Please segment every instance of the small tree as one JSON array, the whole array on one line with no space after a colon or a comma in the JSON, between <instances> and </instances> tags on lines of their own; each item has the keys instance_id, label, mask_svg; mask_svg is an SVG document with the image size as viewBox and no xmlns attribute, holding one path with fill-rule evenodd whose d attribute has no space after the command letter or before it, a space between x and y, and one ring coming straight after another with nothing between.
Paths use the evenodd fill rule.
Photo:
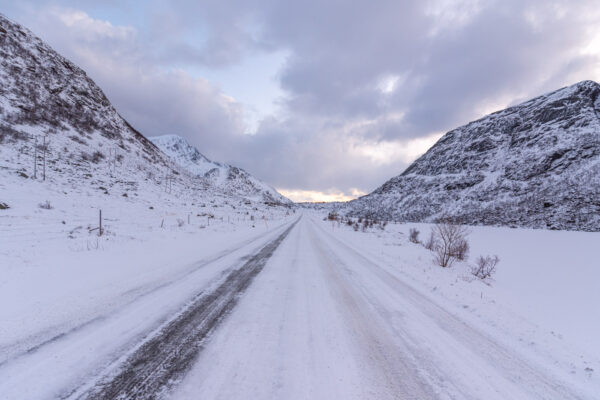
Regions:
<instances>
[{"instance_id":1,"label":"small tree","mask_svg":"<svg viewBox=\"0 0 600 400\"><path fill-rule=\"evenodd\" d=\"M413 243L420 243L420 241L418 237L420 232L415 228L410 228L409 233L409 241Z\"/></svg>"},{"instance_id":2,"label":"small tree","mask_svg":"<svg viewBox=\"0 0 600 400\"><path fill-rule=\"evenodd\" d=\"M452 265L455 260L457 260L458 248L466 246L467 250L466 237L469 232L467 228L461 225L455 224L448 221L439 222L434 228L435 242L433 249L435 253L435 260L437 264L444 268Z\"/></svg>"}]
</instances>

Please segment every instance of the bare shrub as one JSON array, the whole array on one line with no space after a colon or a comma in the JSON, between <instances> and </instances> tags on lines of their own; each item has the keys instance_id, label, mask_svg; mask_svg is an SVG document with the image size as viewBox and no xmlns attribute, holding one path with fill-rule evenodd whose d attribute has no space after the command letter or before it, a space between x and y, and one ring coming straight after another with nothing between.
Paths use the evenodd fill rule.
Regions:
<instances>
[{"instance_id":1,"label":"bare shrub","mask_svg":"<svg viewBox=\"0 0 600 400\"><path fill-rule=\"evenodd\" d=\"M483 256L479 256L476 261L476 265L471 268L471 273L475 276L480 279L485 279L491 277L495 273L497 264L500 261L498 256L494 255L493 257L488 255L484 257Z\"/></svg>"},{"instance_id":2,"label":"bare shrub","mask_svg":"<svg viewBox=\"0 0 600 400\"><path fill-rule=\"evenodd\" d=\"M359 230L359 226L358 222L355 222L353 225L353 229L355 232Z\"/></svg>"},{"instance_id":3,"label":"bare shrub","mask_svg":"<svg viewBox=\"0 0 600 400\"><path fill-rule=\"evenodd\" d=\"M432 251L433 251L436 244L436 240L434 232L433 233L433 229L430 233L430 235L426 242L424 243L424 247L429 250Z\"/></svg>"},{"instance_id":4,"label":"bare shrub","mask_svg":"<svg viewBox=\"0 0 600 400\"><path fill-rule=\"evenodd\" d=\"M182 227L185 223L185 221L183 219L177 218L177 221L178 227Z\"/></svg>"},{"instance_id":5,"label":"bare shrub","mask_svg":"<svg viewBox=\"0 0 600 400\"><path fill-rule=\"evenodd\" d=\"M420 231L415 228L410 228L409 233L409 241L413 243L420 243L420 241L418 237L420 232Z\"/></svg>"},{"instance_id":6,"label":"bare shrub","mask_svg":"<svg viewBox=\"0 0 600 400\"><path fill-rule=\"evenodd\" d=\"M53 209L53 205L52 207L51 203L47 200L43 203L38 204L39 208L48 210Z\"/></svg>"},{"instance_id":7,"label":"bare shrub","mask_svg":"<svg viewBox=\"0 0 600 400\"><path fill-rule=\"evenodd\" d=\"M362 230L364 232L368 231L366 230L371 226L371 222L368 219L364 219L363 221Z\"/></svg>"},{"instance_id":8,"label":"bare shrub","mask_svg":"<svg viewBox=\"0 0 600 400\"><path fill-rule=\"evenodd\" d=\"M469 245L466 239L462 239L464 240L459 240L457 244L451 249L452 253L452 256L456 258L457 260L462 261L466 260L468 257L469 249Z\"/></svg>"},{"instance_id":9,"label":"bare shrub","mask_svg":"<svg viewBox=\"0 0 600 400\"><path fill-rule=\"evenodd\" d=\"M469 232L467 228L461 225L451 223L451 222L444 221L439 223L434 227L435 243L433 250L435 254L435 262L442 267L450 267L457 259L457 248L465 246L467 236ZM468 250L468 243L466 247Z\"/></svg>"}]
</instances>

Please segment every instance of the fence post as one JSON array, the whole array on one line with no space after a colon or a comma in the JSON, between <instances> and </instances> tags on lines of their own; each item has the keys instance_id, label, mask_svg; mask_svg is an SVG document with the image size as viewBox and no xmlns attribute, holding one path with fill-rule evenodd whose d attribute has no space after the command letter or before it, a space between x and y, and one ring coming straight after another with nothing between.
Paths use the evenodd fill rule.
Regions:
<instances>
[{"instance_id":1,"label":"fence post","mask_svg":"<svg viewBox=\"0 0 600 400\"><path fill-rule=\"evenodd\" d=\"M99 235L97 236L102 236L102 212L100 208L99 213Z\"/></svg>"},{"instance_id":2,"label":"fence post","mask_svg":"<svg viewBox=\"0 0 600 400\"><path fill-rule=\"evenodd\" d=\"M34 136L34 175L34 179L37 179L37 136Z\"/></svg>"},{"instance_id":3,"label":"fence post","mask_svg":"<svg viewBox=\"0 0 600 400\"><path fill-rule=\"evenodd\" d=\"M43 181L45 181L46 173L46 135L44 135L43 140Z\"/></svg>"}]
</instances>

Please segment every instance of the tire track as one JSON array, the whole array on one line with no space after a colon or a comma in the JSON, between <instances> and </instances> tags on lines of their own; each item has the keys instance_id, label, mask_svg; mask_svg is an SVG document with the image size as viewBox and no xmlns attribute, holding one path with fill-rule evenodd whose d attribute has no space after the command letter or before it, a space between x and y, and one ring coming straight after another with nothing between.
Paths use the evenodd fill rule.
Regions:
<instances>
[{"instance_id":1,"label":"tire track","mask_svg":"<svg viewBox=\"0 0 600 400\"><path fill-rule=\"evenodd\" d=\"M71 394L69 398L98 400L107 399L157 399L178 383L195 360L205 340L234 307L241 296L264 266L273 253L297 223L296 221L280 235L251 257L242 267L231 272L220 286L211 292L200 296L178 316L164 327L154 336L134 351L120 367L118 371L104 378L91 389L83 394Z\"/></svg>"},{"instance_id":2,"label":"tire track","mask_svg":"<svg viewBox=\"0 0 600 400\"><path fill-rule=\"evenodd\" d=\"M100 314L96 315L76 325L68 326L66 329L61 326L57 327L51 327L46 331L51 333L46 335L46 332L38 332L31 335L18 342L0 346L0 368L25 356L30 355L47 346L65 338L86 328L93 324L106 319L111 316L110 312ZM241 249L262 239L271 232L268 232L241 242L232 247L223 250L211 256L193 263L188 267L180 271L168 280L153 281L130 289L117 296L124 300L117 303L113 309L121 309L143 298L151 295L161 289L186 278L204 267L222 259ZM275 228L280 230L281 226ZM24 341L28 345L23 345Z\"/></svg>"}]
</instances>

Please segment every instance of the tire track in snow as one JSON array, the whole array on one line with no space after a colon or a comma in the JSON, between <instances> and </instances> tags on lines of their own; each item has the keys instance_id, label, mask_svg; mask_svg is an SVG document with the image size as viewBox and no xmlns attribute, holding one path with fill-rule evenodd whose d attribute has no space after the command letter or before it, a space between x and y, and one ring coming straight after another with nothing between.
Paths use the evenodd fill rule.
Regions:
<instances>
[{"instance_id":1,"label":"tire track in snow","mask_svg":"<svg viewBox=\"0 0 600 400\"><path fill-rule=\"evenodd\" d=\"M280 235L251 257L242 267L231 272L222 284L213 291L200 296L178 316L164 327L157 334L137 348L120 366L117 371L104 378L89 390L81 394L73 393L69 398L100 400L101 399L157 399L178 383L193 363L201 350L205 340L231 310L257 274L262 270L267 261L296 224L297 220Z\"/></svg>"},{"instance_id":2,"label":"tire track in snow","mask_svg":"<svg viewBox=\"0 0 600 400\"><path fill-rule=\"evenodd\" d=\"M311 244L320 260L320 265L332 290L336 295L340 309L352 333L353 338L356 342L356 349L362 354L362 358L365 364L364 372L367 379L376 383L375 389L377 393L370 393L370 397L380 399L411 399L418 400L435 399L440 398L422 376L418 373L419 367L408 349L398 347L398 343L391 337L382 320L375 314L349 281L343 271L344 264L334 256L324 242L318 239L314 231L310 235Z\"/></svg>"},{"instance_id":3,"label":"tire track in snow","mask_svg":"<svg viewBox=\"0 0 600 400\"><path fill-rule=\"evenodd\" d=\"M28 337L19 342L9 344L4 346L0 346L0 367L28 355L32 354L48 345L52 344L84 329L91 325L104 320L110 316L110 313L103 313L94 316L74 326L62 327L50 327L44 332L39 332ZM115 305L114 309L121 309L143 298L151 295L163 288L173 284L186 278L202 268L228 256L237 251L262 239L271 232L267 232L256 237L242 241L233 247L228 248L200 261L195 262L185 269L180 271L168 280L159 280L135 287L124 292L118 296L124 299ZM23 342L27 343L27 346L23 346Z\"/></svg>"},{"instance_id":4,"label":"tire track in snow","mask_svg":"<svg viewBox=\"0 0 600 400\"><path fill-rule=\"evenodd\" d=\"M334 254L350 256L355 261L352 265L358 265L385 286L400 296L408 304L418 310L432 322L445 335L453 340L467 351L482 357L493 369L494 376L488 376L489 382L498 385L495 390L507 391L512 394L503 398L582 400L585 396L575 392L564 383L549 375L542 369L532 364L484 333L469 325L426 297L358 250L337 238L313 222L313 229L320 231L318 243L330 249ZM440 375L435 362L423 357L426 353L414 354L415 359L422 363L421 367L438 376L441 381L445 380L444 375ZM347 260L337 259L334 263L339 267L344 268L348 284L351 279L356 286L358 280L352 276L362 273L349 267ZM477 398L476 395L470 397L463 389L468 392L470 388L453 387L461 393L457 398ZM398 331L402 339L410 339L410 333L406 331ZM377 304L376 293L370 291L371 301ZM385 315L385 306L378 310ZM505 388L503 382L513 387ZM417 339L423 341L428 338L422 337Z\"/></svg>"}]
</instances>

